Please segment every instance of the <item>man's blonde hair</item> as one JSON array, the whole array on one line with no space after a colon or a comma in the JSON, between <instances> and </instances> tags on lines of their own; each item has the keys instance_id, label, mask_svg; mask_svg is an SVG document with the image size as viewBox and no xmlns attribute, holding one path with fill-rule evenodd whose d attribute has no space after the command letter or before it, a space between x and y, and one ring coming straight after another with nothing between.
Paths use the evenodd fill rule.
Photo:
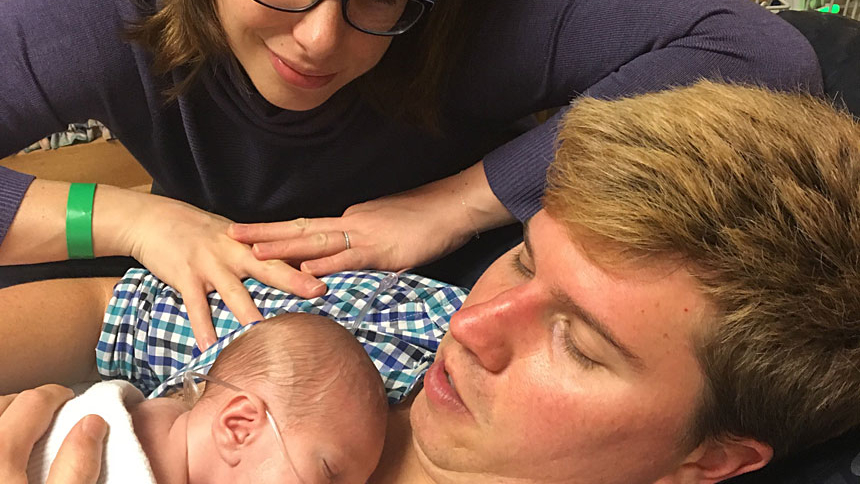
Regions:
<instances>
[{"instance_id":1,"label":"man's blonde hair","mask_svg":"<svg viewBox=\"0 0 860 484\"><path fill-rule=\"evenodd\" d=\"M557 157L550 170L544 203L549 214L589 241L597 261L608 263L674 261L690 269L718 312L714 320L706 321L696 344L705 383L701 406L691 426L694 444L708 438L751 437L770 444L779 458L835 436L860 425L860 220L860 127L851 117L810 96L778 93L763 89L702 82L694 86L617 101L581 100L570 109L560 130Z\"/></svg>"}]
</instances>

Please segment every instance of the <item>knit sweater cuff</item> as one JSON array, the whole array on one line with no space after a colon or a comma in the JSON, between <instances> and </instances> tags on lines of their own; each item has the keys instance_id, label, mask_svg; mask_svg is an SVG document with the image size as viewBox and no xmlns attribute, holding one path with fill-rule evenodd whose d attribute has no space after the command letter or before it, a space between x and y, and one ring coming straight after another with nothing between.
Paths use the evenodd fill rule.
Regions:
<instances>
[{"instance_id":1,"label":"knit sweater cuff","mask_svg":"<svg viewBox=\"0 0 860 484\"><path fill-rule=\"evenodd\" d=\"M34 179L34 176L13 171L4 167L0 167L0 243L1 245L17 212L25 193Z\"/></svg>"},{"instance_id":2,"label":"knit sweater cuff","mask_svg":"<svg viewBox=\"0 0 860 484\"><path fill-rule=\"evenodd\" d=\"M559 121L566 110L565 108L542 124L486 155L484 159L484 170L493 193L518 220L526 221L542 208L541 200L546 184L546 170L554 156Z\"/></svg>"}]
</instances>

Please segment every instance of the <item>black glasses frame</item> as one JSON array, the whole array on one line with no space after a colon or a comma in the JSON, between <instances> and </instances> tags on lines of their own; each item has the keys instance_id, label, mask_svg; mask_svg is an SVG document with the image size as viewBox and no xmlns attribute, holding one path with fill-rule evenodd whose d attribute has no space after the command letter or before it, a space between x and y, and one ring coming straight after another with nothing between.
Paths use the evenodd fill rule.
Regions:
<instances>
[{"instance_id":1,"label":"black glasses frame","mask_svg":"<svg viewBox=\"0 0 860 484\"><path fill-rule=\"evenodd\" d=\"M360 31L371 35L380 36L395 36L404 33L414 26L421 18L425 13L432 9L434 2L431 0L408 0L408 2L418 4L421 9L413 22L397 30L388 32L382 32L365 29L355 24L349 19L348 12L348 6L349 0L341 0L343 19L352 27ZM307 12L319 5L324 0L312 0L311 3L304 7L294 9L274 6L267 3L262 0L252 0L258 4L271 9L282 12L296 13Z\"/></svg>"}]
</instances>

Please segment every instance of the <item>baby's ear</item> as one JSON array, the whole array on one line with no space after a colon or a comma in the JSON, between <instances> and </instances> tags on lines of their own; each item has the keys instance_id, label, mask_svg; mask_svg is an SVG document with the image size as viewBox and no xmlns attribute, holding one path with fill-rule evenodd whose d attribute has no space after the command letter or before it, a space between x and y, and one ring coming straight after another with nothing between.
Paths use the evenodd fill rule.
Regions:
<instances>
[{"instance_id":1,"label":"baby's ear","mask_svg":"<svg viewBox=\"0 0 860 484\"><path fill-rule=\"evenodd\" d=\"M266 407L262 400L254 395L243 392L239 392L229 397L219 408L212 419L211 433L213 444L222 460L230 466L237 466L242 460L243 451L253 445L267 429L269 425L266 415Z\"/></svg>"},{"instance_id":2,"label":"baby's ear","mask_svg":"<svg viewBox=\"0 0 860 484\"><path fill-rule=\"evenodd\" d=\"M718 440L709 439L698 446L694 451L690 453L679 468L672 474L658 481L660 484L677 483L684 483L711 484L762 468L773 458L773 451L771 446L751 438L727 438Z\"/></svg>"}]
</instances>

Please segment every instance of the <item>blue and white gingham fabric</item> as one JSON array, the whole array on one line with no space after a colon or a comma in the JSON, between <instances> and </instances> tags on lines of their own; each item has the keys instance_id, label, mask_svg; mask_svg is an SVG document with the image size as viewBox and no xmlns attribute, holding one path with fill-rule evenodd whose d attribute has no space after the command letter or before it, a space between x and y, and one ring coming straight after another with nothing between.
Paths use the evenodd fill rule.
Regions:
<instances>
[{"instance_id":1,"label":"blue and white gingham fabric","mask_svg":"<svg viewBox=\"0 0 860 484\"><path fill-rule=\"evenodd\" d=\"M181 385L181 374L188 370L207 372L220 350L254 325L242 327L217 294L209 294L209 302L218 342L202 354L198 349L189 324L185 307L179 294L146 270L131 268L115 287L113 296L105 314L103 328L96 351L98 369L102 378L128 380L151 398L160 396ZM450 317L464 302L466 294L464 289L412 274L402 274L396 284L375 299L364 321L355 333L382 375L390 402L396 403L408 394L432 362L441 339L447 330ZM327 295L312 299L302 299L265 285L253 279L247 279L244 284L265 318L288 312L303 312L324 315L343 325L352 322L387 272L345 272L322 278L329 288Z\"/></svg>"}]
</instances>

